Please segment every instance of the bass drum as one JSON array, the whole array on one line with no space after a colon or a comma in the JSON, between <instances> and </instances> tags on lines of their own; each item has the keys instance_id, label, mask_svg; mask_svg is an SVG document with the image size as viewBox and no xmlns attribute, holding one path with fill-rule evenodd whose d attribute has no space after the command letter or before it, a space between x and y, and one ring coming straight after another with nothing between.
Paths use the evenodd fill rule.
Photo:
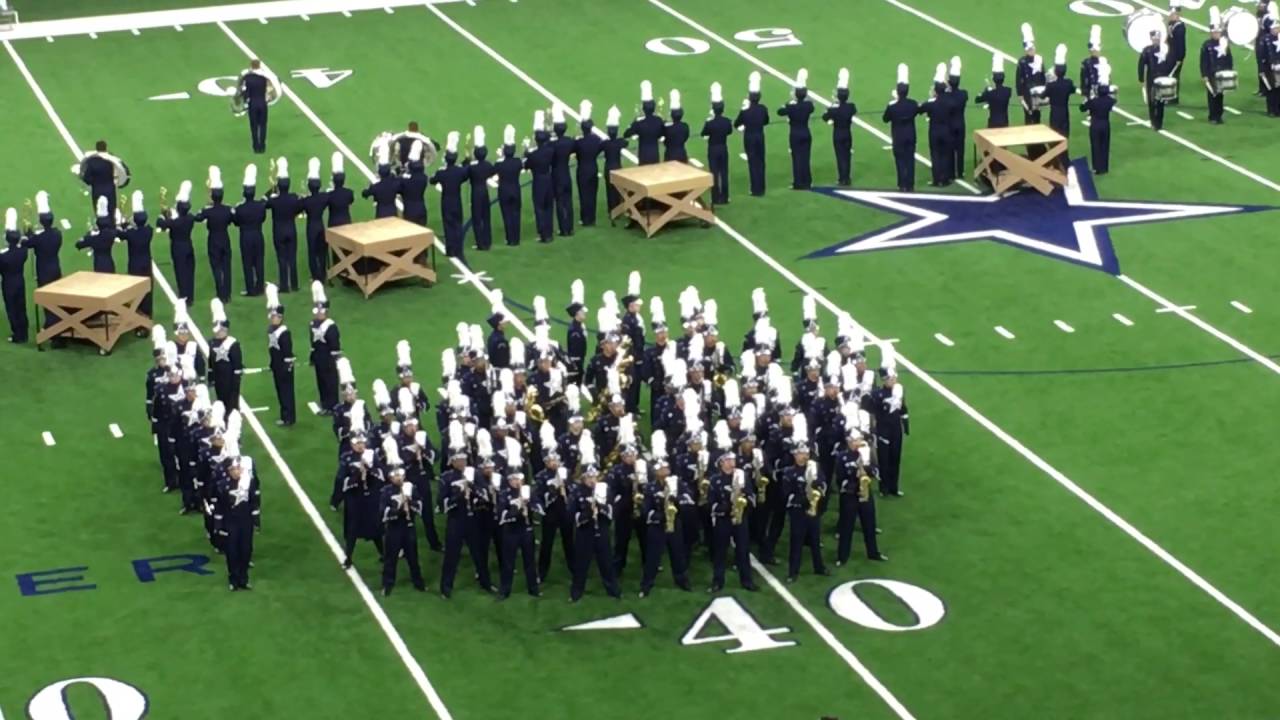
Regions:
<instances>
[{"instance_id":1,"label":"bass drum","mask_svg":"<svg viewBox=\"0 0 1280 720\"><path fill-rule=\"evenodd\" d=\"M1234 44L1252 47L1260 31L1258 19L1255 15L1241 7L1230 7L1222 16L1222 21L1227 39Z\"/></svg>"},{"instance_id":2,"label":"bass drum","mask_svg":"<svg viewBox=\"0 0 1280 720\"><path fill-rule=\"evenodd\" d=\"M1158 32L1163 40L1166 32L1166 26L1163 18L1153 10L1147 9L1142 9L1132 15L1126 20L1124 29L1126 40L1134 51L1140 53L1151 44L1151 32Z\"/></svg>"}]
</instances>

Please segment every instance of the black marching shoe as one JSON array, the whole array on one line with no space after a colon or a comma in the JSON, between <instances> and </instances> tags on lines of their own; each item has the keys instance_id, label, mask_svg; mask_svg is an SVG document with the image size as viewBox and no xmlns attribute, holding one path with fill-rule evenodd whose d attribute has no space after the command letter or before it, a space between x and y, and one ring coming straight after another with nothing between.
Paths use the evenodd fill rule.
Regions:
<instances>
[{"instance_id":1,"label":"black marching shoe","mask_svg":"<svg viewBox=\"0 0 1280 720\"><path fill-rule=\"evenodd\" d=\"M889 560L888 556L882 553L873 556L869 556L869 559L875 561L886 562Z\"/></svg>"},{"instance_id":2,"label":"black marching shoe","mask_svg":"<svg viewBox=\"0 0 1280 720\"><path fill-rule=\"evenodd\" d=\"M352 561L350 557L344 559L341 565L344 570L352 568Z\"/></svg>"}]
</instances>

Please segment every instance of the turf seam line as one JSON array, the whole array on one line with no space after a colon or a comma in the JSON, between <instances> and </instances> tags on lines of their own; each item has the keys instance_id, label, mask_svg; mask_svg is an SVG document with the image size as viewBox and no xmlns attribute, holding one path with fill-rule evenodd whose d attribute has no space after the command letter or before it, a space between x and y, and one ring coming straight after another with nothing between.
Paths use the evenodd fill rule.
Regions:
<instances>
[{"instance_id":1,"label":"turf seam line","mask_svg":"<svg viewBox=\"0 0 1280 720\"><path fill-rule=\"evenodd\" d=\"M914 716L871 671L780 583L774 575L751 555L752 564L766 581L782 598L869 687L903 720L914 720ZM563 108L566 115L580 121L575 109L456 22L431 4L423 3L427 10L548 100ZM828 300L779 265L717 217L715 224L785 275L798 287L813 295L821 303L834 311L839 310ZM624 154L632 163L637 162L637 157L629 151L624 150ZM596 127L592 131L603 136L603 131Z\"/></svg>"},{"instance_id":2,"label":"turf seam line","mask_svg":"<svg viewBox=\"0 0 1280 720\"><path fill-rule=\"evenodd\" d=\"M1280 635L1193 570L1073 481L1060 471L907 358L898 353L899 364L982 426L1059 484L1227 609L1274 644L1280 647ZM834 312L841 312L836 306L727 225L717 218L717 224L751 252L801 289L814 295L823 306ZM668 13L712 39L757 63L763 64L715 33L654 0L650 4L667 9ZM1180 313L1185 317L1219 335L1239 350L1243 346L1193 315ZM1144 286L1123 275L1119 278L1162 304L1171 304ZM948 30L992 52L1000 52L948 26ZM894 0L886 0L935 23L940 22ZM438 16L447 17L436 8L429 8ZM874 343L874 335L863 327L864 331ZM1270 359L1261 358L1274 367Z\"/></svg>"}]
</instances>

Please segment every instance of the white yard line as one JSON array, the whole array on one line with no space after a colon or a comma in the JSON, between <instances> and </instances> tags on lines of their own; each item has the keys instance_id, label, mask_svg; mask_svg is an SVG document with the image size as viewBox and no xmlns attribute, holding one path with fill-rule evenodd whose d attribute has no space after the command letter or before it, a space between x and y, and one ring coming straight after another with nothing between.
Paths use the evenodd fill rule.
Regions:
<instances>
[{"instance_id":1,"label":"white yard line","mask_svg":"<svg viewBox=\"0 0 1280 720\"><path fill-rule=\"evenodd\" d=\"M441 720L451 720L451 715L434 689L417 659L412 655L402 637L357 570L353 567L344 572L381 629ZM242 397L239 404L240 412L276 466L285 482L337 561L345 558L345 550L328 526L318 510L298 481L258 419L249 403ZM34 94L73 155L78 159L81 155L80 148L19 55L6 39L4 45ZM179 299L160 269L153 263L152 267L154 279L161 291L173 304ZM193 326L192 334L203 354L208 356L208 346L198 328ZM46 433L46 444L52 444L52 435Z\"/></svg>"},{"instance_id":2,"label":"white yard line","mask_svg":"<svg viewBox=\"0 0 1280 720\"><path fill-rule=\"evenodd\" d=\"M945 346L949 347L953 347L956 343L942 333L935 333L934 338L939 342Z\"/></svg>"},{"instance_id":3,"label":"white yard line","mask_svg":"<svg viewBox=\"0 0 1280 720\"><path fill-rule=\"evenodd\" d=\"M1242 115L1242 112L1232 107L1224 106L1224 110L1229 113L1237 116Z\"/></svg>"},{"instance_id":4,"label":"white yard line","mask_svg":"<svg viewBox=\"0 0 1280 720\"><path fill-rule=\"evenodd\" d=\"M994 330L998 334L1007 339L1012 340L1016 337L1011 331L1002 326L995 326Z\"/></svg>"},{"instance_id":5,"label":"white yard line","mask_svg":"<svg viewBox=\"0 0 1280 720\"><path fill-rule=\"evenodd\" d=\"M55 439L52 433L48 431L44 431L42 434L42 439L45 445L51 447L56 445Z\"/></svg>"},{"instance_id":6,"label":"white yard line","mask_svg":"<svg viewBox=\"0 0 1280 720\"><path fill-rule=\"evenodd\" d=\"M1157 309L1155 313L1160 314L1175 313L1179 311L1189 311L1194 310L1198 307L1194 305L1187 305L1183 306L1176 306L1162 307Z\"/></svg>"},{"instance_id":7,"label":"white yard line","mask_svg":"<svg viewBox=\"0 0 1280 720\"><path fill-rule=\"evenodd\" d=\"M1132 327L1134 324L1134 322L1124 315L1119 313L1113 313L1112 317L1119 322L1127 327Z\"/></svg>"},{"instance_id":8,"label":"white yard line","mask_svg":"<svg viewBox=\"0 0 1280 720\"><path fill-rule=\"evenodd\" d=\"M124 434L119 425L115 423L111 423L109 426L109 430L113 437L118 439L123 437Z\"/></svg>"},{"instance_id":9,"label":"white yard line","mask_svg":"<svg viewBox=\"0 0 1280 720\"><path fill-rule=\"evenodd\" d=\"M314 401L308 401L307 406L312 413L316 415L320 414L321 410L320 406Z\"/></svg>"},{"instance_id":10,"label":"white yard line","mask_svg":"<svg viewBox=\"0 0 1280 720\"><path fill-rule=\"evenodd\" d=\"M265 369L261 367L252 367L241 370L241 375L251 375L263 373Z\"/></svg>"},{"instance_id":11,"label":"white yard line","mask_svg":"<svg viewBox=\"0 0 1280 720\"><path fill-rule=\"evenodd\" d=\"M172 27L179 32L186 26L249 20L256 20L264 23L270 19L339 13L349 17L352 10L370 10L421 5L425 3L454 3L462 0L272 0L240 4L106 15L20 23L3 35L6 40L83 35L94 33L136 31L152 28Z\"/></svg>"},{"instance_id":12,"label":"white yard line","mask_svg":"<svg viewBox=\"0 0 1280 720\"><path fill-rule=\"evenodd\" d=\"M1250 314L1254 311L1251 308L1238 301L1234 300L1229 303L1236 309L1243 313Z\"/></svg>"},{"instance_id":13,"label":"white yard line","mask_svg":"<svg viewBox=\"0 0 1280 720\"><path fill-rule=\"evenodd\" d=\"M1044 473L1236 616L1276 645L1280 647L1280 635L1189 567L992 421L903 355L895 353L899 364ZM717 219L717 225L758 258L803 291L814 296L828 310L839 314L841 309L721 220ZM745 56L757 67L769 67L717 34L656 0L648 1L700 32L708 38ZM1162 304L1171 304L1125 276L1119 277ZM863 326L871 343L876 341L875 335ZM951 27L952 31L976 43L973 39ZM885 0L914 12L896 0ZM438 9L430 8L436 15L445 17Z\"/></svg>"},{"instance_id":14,"label":"white yard line","mask_svg":"<svg viewBox=\"0 0 1280 720\"><path fill-rule=\"evenodd\" d=\"M1054 323L1058 328L1064 332L1069 333L1074 333L1075 329L1067 323L1059 319L1055 319Z\"/></svg>"}]
</instances>

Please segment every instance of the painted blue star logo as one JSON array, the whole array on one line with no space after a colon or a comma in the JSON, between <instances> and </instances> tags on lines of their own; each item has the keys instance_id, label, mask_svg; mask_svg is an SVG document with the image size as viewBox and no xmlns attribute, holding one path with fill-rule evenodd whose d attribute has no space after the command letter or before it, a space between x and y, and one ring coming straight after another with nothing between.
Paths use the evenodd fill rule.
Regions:
<instances>
[{"instance_id":1,"label":"painted blue star logo","mask_svg":"<svg viewBox=\"0 0 1280 720\"><path fill-rule=\"evenodd\" d=\"M1112 225L1145 223L1272 210L1266 206L1226 206L1222 205L1099 200L1087 162L1077 159L1068 170L1068 186L1046 197L1032 190L1001 196L984 196L867 191L823 187L816 191L844 200L901 214L902 222L811 253L808 258L829 257L852 253L979 240L991 240L1116 275L1121 272L1107 229Z\"/></svg>"}]
</instances>

